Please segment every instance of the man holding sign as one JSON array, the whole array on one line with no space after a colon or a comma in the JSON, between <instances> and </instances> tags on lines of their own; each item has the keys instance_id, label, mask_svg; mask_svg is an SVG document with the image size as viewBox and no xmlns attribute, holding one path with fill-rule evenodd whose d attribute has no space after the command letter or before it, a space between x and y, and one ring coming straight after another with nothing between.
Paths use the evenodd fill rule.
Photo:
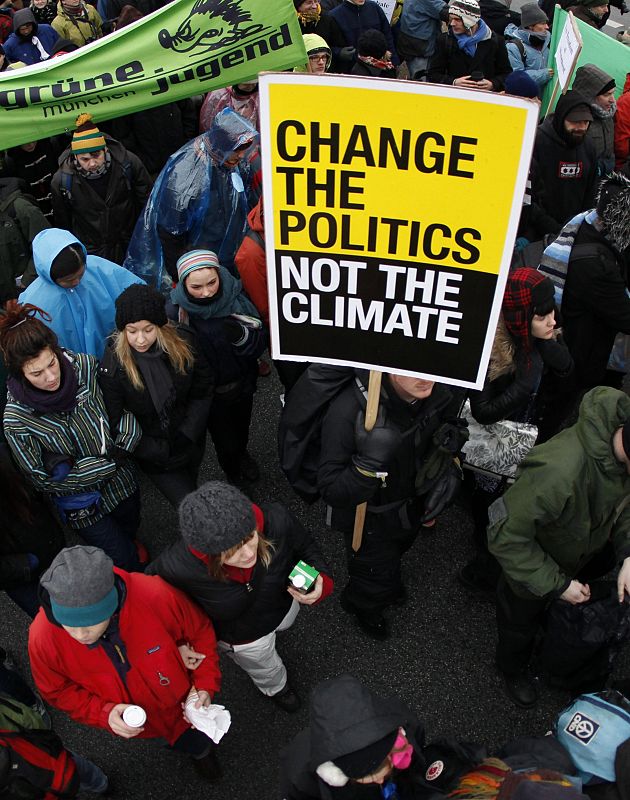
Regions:
<instances>
[{"instance_id":1,"label":"man holding sign","mask_svg":"<svg viewBox=\"0 0 630 800\"><path fill-rule=\"evenodd\" d=\"M342 608L354 615L361 629L372 638L383 639L388 636L388 625L382 611L390 605L404 605L406 593L401 577L401 558L414 542L422 525L430 527L438 516L452 501L461 484L462 474L458 454L466 438L466 430L455 422L463 397L463 392L426 380L390 373L383 376L379 413L374 428L368 432L365 428L365 399L359 383L368 376L359 374L333 402L322 423L322 440L318 487L324 500L332 507L332 526L344 533L347 548L349 580L341 596ZM356 505L367 501L368 507L361 548L355 553L351 546ZM309 381L308 372L300 381Z\"/></svg>"}]
</instances>

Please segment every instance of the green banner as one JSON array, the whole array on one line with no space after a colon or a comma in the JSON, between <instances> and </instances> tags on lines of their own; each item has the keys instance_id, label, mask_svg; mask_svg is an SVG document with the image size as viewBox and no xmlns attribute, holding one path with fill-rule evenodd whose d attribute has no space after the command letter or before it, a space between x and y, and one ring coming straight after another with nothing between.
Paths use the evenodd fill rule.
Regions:
<instances>
[{"instance_id":1,"label":"green banner","mask_svg":"<svg viewBox=\"0 0 630 800\"><path fill-rule=\"evenodd\" d=\"M575 19L578 28L582 38L583 46L577 60L576 69L585 64L595 64L616 80L616 97L621 94L626 79L626 75L630 70L630 48L598 30L579 20ZM550 52L549 66L555 68L554 56L561 33L568 16L567 12L556 6L554 16ZM548 82L544 91L541 112L545 113L553 91L555 80ZM557 91L554 106L561 94Z\"/></svg>"},{"instance_id":2,"label":"green banner","mask_svg":"<svg viewBox=\"0 0 630 800\"><path fill-rule=\"evenodd\" d=\"M124 115L253 79L262 71L288 69L307 60L300 27L292 0L178 0L124 29L84 47L74 53L29 67L3 73L0 79L0 148L4 149L74 129L77 115L87 111L98 121Z\"/></svg>"}]
</instances>

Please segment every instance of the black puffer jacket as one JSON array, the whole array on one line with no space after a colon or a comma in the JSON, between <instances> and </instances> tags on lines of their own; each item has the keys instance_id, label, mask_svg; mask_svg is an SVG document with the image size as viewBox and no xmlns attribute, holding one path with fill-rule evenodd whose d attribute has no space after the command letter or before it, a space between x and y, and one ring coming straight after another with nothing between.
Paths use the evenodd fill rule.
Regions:
<instances>
[{"instance_id":1,"label":"black puffer jacket","mask_svg":"<svg viewBox=\"0 0 630 800\"><path fill-rule=\"evenodd\" d=\"M189 449L183 448L181 436L185 437L184 443L197 443L205 430L212 397L213 379L211 370L203 354L197 349L194 334L185 326L177 326L178 333L189 344L195 355L193 369L181 374L174 371L167 356L163 357L171 372L176 398L171 410L168 429L163 429L148 390L144 387L141 391L134 388L127 374L118 361L111 342L107 346L99 371L99 384L102 390L110 422L110 430L116 431L123 412L128 411L136 418L142 430L142 437L133 454L146 472L160 472L172 470L184 465L191 454Z\"/></svg>"},{"instance_id":2,"label":"black puffer jacket","mask_svg":"<svg viewBox=\"0 0 630 800\"><path fill-rule=\"evenodd\" d=\"M293 600L287 591L288 575L300 558L323 574L330 575L330 570L316 542L297 520L280 503L266 503L261 505L264 518L264 536L272 542L274 548L271 562L267 568L258 561L248 584L229 580L221 581L209 576L206 564L189 550L181 539L166 550L147 568L146 573L160 576L174 586L183 590L199 604L213 621L218 639L234 644L253 641L275 630L289 610Z\"/></svg>"},{"instance_id":3,"label":"black puffer jacket","mask_svg":"<svg viewBox=\"0 0 630 800\"><path fill-rule=\"evenodd\" d=\"M106 134L105 138L112 160L104 196L94 187L105 178L94 181L88 180L76 171L70 149L66 149L59 159L59 169L54 175L51 183L54 219L56 226L71 231L85 246L89 254L101 256L121 265L137 219L150 192L151 182L146 169L138 157Z\"/></svg>"}]
</instances>

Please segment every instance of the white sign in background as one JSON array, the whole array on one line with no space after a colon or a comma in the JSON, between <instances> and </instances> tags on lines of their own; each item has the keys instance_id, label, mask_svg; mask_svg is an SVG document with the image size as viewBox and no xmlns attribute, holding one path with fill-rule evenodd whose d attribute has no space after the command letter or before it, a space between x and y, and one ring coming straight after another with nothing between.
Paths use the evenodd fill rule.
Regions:
<instances>
[{"instance_id":1,"label":"white sign in background","mask_svg":"<svg viewBox=\"0 0 630 800\"><path fill-rule=\"evenodd\" d=\"M562 92L565 92L571 79L576 61L582 48L582 41L581 36L574 22L572 13L569 12L559 40L555 55L556 71L556 78Z\"/></svg>"},{"instance_id":2,"label":"white sign in background","mask_svg":"<svg viewBox=\"0 0 630 800\"><path fill-rule=\"evenodd\" d=\"M396 4L396 0L376 0L377 4L381 7L384 12L386 16L388 21L392 21L391 20Z\"/></svg>"}]
</instances>

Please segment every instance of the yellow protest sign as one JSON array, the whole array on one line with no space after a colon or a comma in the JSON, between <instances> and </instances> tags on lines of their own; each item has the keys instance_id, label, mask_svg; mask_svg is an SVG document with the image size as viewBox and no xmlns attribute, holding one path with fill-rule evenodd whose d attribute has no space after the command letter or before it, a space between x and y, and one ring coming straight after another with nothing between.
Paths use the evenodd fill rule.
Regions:
<instances>
[{"instance_id":1,"label":"yellow protest sign","mask_svg":"<svg viewBox=\"0 0 630 800\"><path fill-rule=\"evenodd\" d=\"M261 83L264 189L273 357L356 365L430 377L465 386L479 385L483 380L521 208L538 111L526 101L489 94L409 82L297 74L264 76Z\"/></svg>"}]
</instances>

